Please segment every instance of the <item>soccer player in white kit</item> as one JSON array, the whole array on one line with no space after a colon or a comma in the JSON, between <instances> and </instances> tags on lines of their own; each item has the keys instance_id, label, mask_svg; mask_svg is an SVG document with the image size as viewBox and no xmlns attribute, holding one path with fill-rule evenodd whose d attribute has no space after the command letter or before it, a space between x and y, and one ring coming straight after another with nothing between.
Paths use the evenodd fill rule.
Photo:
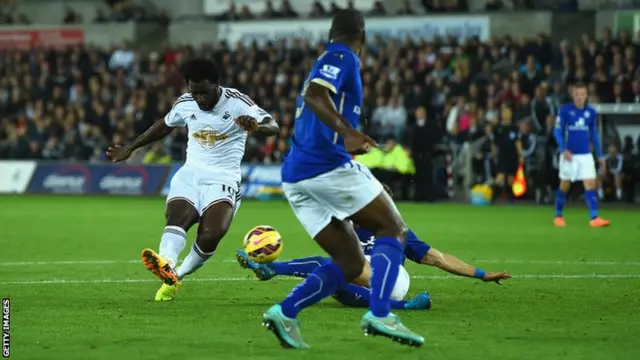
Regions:
<instances>
[{"instance_id":1,"label":"soccer player in white kit","mask_svg":"<svg viewBox=\"0 0 640 360\"><path fill-rule=\"evenodd\" d=\"M129 145L109 147L107 154L113 162L125 161L137 149L165 137L177 127L188 127L188 139L185 164L172 178L166 202L166 224L159 246L159 254L151 249L143 249L142 258L144 266L164 283L155 296L156 301L173 300L181 280L201 267L214 253L220 241L225 235L240 204L241 161L243 157L248 132L260 132L270 136L279 133L278 125L269 114L258 106L246 95L234 89L218 85L219 74L213 62L206 59L194 59L188 63L183 74L190 91L178 98L170 112L163 119L159 120ZM196 223L200 224L197 235L190 252L177 268L178 258L186 243L187 232Z\"/></svg>"},{"instance_id":2,"label":"soccer player in white kit","mask_svg":"<svg viewBox=\"0 0 640 360\"><path fill-rule=\"evenodd\" d=\"M591 227L605 227L610 225L609 221L599 216L598 211L598 198L596 190L596 169L591 147L592 145L600 164L602 172L607 165L602 157L599 138L596 125L597 117L595 109L587 103L587 90L585 84L573 84L572 89L573 103L561 107L558 114L554 134L557 143L560 151L559 170L560 185L556 194L554 226L562 227L566 225L563 212L572 181L582 181L585 189L584 197L589 209L590 223Z\"/></svg>"}]
</instances>

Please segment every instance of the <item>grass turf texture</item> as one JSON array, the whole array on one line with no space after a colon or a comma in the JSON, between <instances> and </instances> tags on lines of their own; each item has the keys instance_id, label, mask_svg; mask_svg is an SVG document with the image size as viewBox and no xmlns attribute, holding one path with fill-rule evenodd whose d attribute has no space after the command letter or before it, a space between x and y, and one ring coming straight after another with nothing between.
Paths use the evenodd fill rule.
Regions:
<instances>
[{"instance_id":1,"label":"grass turf texture","mask_svg":"<svg viewBox=\"0 0 640 360\"><path fill-rule=\"evenodd\" d=\"M463 205L399 205L404 217L418 235L436 247L452 253L487 270L508 270L517 277L500 286L469 279L454 279L433 268L408 263L408 271L413 275L410 296L427 289L433 295L433 311L399 313L406 325L424 335L428 341L422 349L409 349L380 338L365 338L358 326L364 310L344 308L330 299L301 313L302 334L313 349L301 352L280 349L274 336L260 327L262 312L285 296L297 282L285 277L260 283L234 262L233 255L247 229L258 224L274 225L284 236L283 259L323 253L308 237L284 202L245 202L232 227L213 259L189 280L185 281L176 301L159 304L152 299L160 284L142 267L138 256L143 247L157 248L163 225L163 203L162 199L124 198L0 196L0 295L12 297L12 358L19 359L282 359L434 359L640 359L638 340L640 329L640 243L637 238L640 225L638 210L605 210L614 225L607 229L589 229L586 210L581 207L567 210L568 228L551 227L552 208L520 206L475 208Z\"/></svg>"}]
</instances>

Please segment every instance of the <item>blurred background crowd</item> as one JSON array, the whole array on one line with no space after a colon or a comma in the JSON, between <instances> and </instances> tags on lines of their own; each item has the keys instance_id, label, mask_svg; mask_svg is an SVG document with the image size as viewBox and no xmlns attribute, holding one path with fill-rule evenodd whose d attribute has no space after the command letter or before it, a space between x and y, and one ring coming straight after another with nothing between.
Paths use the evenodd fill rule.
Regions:
<instances>
[{"instance_id":1,"label":"blurred background crowd","mask_svg":"<svg viewBox=\"0 0 640 360\"><path fill-rule=\"evenodd\" d=\"M491 37L486 41L448 37L421 40L376 38L361 54L364 101L361 128L389 147L402 146L404 156L414 162L414 169L406 169L410 174L426 166L432 167L431 159L444 147L457 152L464 144L480 139L487 139L473 154L473 183L490 182L495 174L495 161L507 151L516 151L499 140L504 129L515 126L520 134L546 140L541 142L527 141L524 154L518 154L530 169L548 174L556 167L554 141L551 135L558 108L568 101L570 84L581 82L589 86L591 103L640 103L640 44L637 34L623 31L615 35L607 28L599 40L585 34L581 41L552 43L546 34L532 34L530 38ZM298 40L288 43L283 40L263 45L213 43L195 47L166 45L163 49L146 53L136 52L126 44L109 47L97 47L89 44L60 48L1 49L0 54L0 159L26 159L102 161L106 145L127 143L168 112L177 96L186 90L180 75L180 65L189 58L202 56L214 59L219 66L223 85L236 88L249 95L279 122L281 130L277 137L249 137L245 161L256 163L279 163L290 145L295 100L308 69L324 48L324 44ZM98 9L95 21L102 22L131 20L169 22L170 17L165 10L143 6L144 1L110 0L107 7ZM183 159L187 136L185 129L178 129L169 137L135 159L146 163L179 161ZM277 7L268 0L265 13L253 14L248 8L231 4L227 11L216 16L217 20L241 20L257 18L289 18L299 16L291 1L283 0ZM628 138L607 140L612 161L619 161L618 153L625 157L625 172L632 176L640 139ZM467 1L425 0L418 10L407 0L397 13L404 14L466 11ZM16 0L1 0L2 22L6 24L26 24L30 20L19 12ZM487 10L529 7L532 2L490 0L485 3ZM308 17L330 16L336 7L324 7L318 2ZM86 20L69 8L63 23L79 23ZM370 16L384 16L387 12L382 2L375 2ZM569 9L573 1L559 1ZM540 187L552 186L544 180Z\"/></svg>"}]
</instances>

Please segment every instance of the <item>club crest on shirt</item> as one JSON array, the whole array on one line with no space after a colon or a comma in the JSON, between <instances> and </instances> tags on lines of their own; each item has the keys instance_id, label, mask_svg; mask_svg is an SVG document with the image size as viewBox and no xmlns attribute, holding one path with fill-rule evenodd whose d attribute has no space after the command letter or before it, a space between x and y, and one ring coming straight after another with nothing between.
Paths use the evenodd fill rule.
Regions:
<instances>
[{"instance_id":1,"label":"club crest on shirt","mask_svg":"<svg viewBox=\"0 0 640 360\"><path fill-rule=\"evenodd\" d=\"M226 110L224 114L221 119L225 121L230 119L231 118L231 114L227 111Z\"/></svg>"}]
</instances>

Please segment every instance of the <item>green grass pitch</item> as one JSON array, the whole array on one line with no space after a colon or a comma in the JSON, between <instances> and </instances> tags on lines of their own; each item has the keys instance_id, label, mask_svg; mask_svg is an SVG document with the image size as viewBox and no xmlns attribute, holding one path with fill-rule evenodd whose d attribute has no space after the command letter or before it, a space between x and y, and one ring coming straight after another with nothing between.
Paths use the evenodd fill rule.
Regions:
<instances>
[{"instance_id":1,"label":"green grass pitch","mask_svg":"<svg viewBox=\"0 0 640 360\"><path fill-rule=\"evenodd\" d=\"M298 280L282 278L260 283L233 261L233 252L240 246L242 236L253 225L268 224L277 227L284 237L283 259L321 254L321 250L307 237L285 202L255 202L245 201L227 237L212 260L183 285L176 302L158 303L152 300L159 283L140 265L139 256L142 247L157 248L163 225L163 199L140 198L0 196L0 296L12 298L11 348L14 359L192 359L435 359L439 360L490 359L640 359L640 213L636 210L603 210L614 225L606 229L589 229L584 206L567 210L568 228L551 227L551 207L509 206L480 208L449 204L427 205L403 204L399 206L408 224L423 240L486 270L509 270L515 277L502 286L451 277L436 269L412 264L407 265L412 278L410 296L427 289L435 301L432 311L399 313L406 325L424 335L427 341L423 348L410 349L380 338L365 338L358 326L364 310L344 308L330 299L300 314L303 335L312 348L307 351L281 350L274 336L261 327L262 312L285 296Z\"/></svg>"}]
</instances>

